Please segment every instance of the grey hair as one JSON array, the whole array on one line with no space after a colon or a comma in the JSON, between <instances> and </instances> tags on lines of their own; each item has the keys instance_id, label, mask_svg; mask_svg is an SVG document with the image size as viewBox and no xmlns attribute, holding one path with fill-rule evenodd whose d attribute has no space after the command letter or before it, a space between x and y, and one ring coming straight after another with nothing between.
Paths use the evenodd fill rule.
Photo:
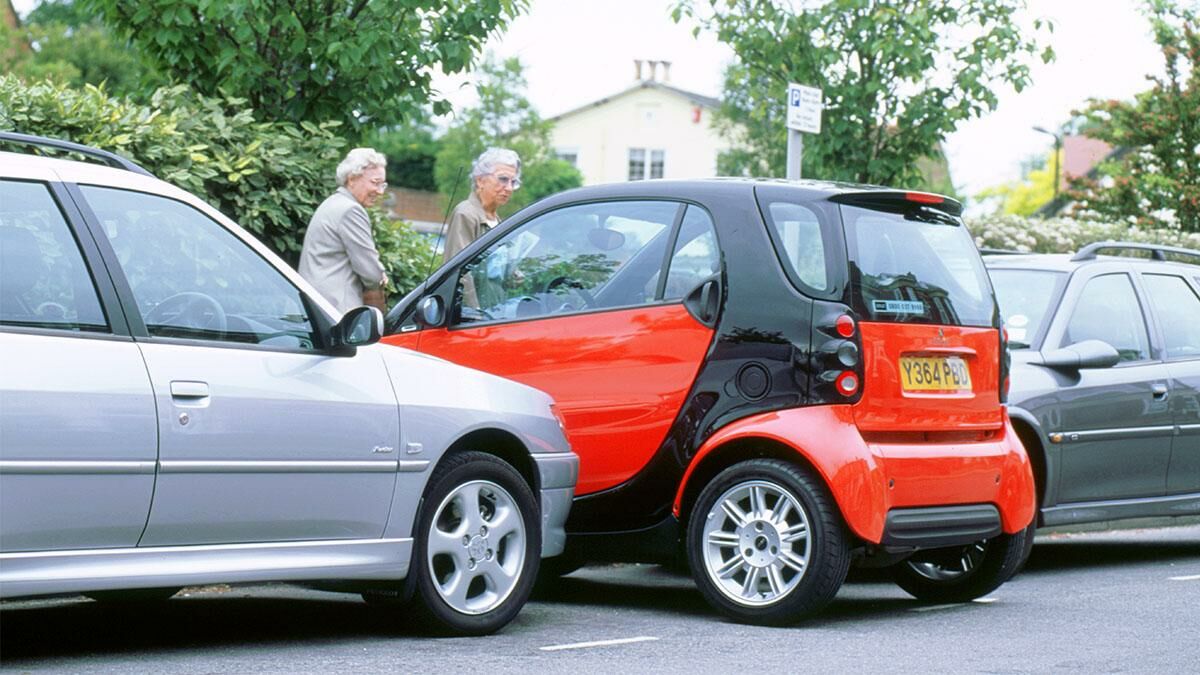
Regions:
<instances>
[{"instance_id":1,"label":"grey hair","mask_svg":"<svg viewBox=\"0 0 1200 675\"><path fill-rule=\"evenodd\" d=\"M507 165L515 167L518 179L521 173L521 161L518 154L511 149L491 147L486 150L474 161L470 175L472 180L493 173L497 165Z\"/></svg>"},{"instance_id":2,"label":"grey hair","mask_svg":"<svg viewBox=\"0 0 1200 675\"><path fill-rule=\"evenodd\" d=\"M350 150L346 156L337 166L336 175L338 185L345 186L350 178L361 174L369 168L377 166L386 168L386 157L372 148L361 147Z\"/></svg>"}]
</instances>

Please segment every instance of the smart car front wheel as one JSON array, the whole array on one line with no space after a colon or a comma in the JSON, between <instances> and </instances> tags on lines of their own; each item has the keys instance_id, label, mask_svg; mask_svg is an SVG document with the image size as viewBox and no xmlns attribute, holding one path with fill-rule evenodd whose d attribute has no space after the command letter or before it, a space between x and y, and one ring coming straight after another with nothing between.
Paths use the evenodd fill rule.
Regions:
<instances>
[{"instance_id":1,"label":"smart car front wheel","mask_svg":"<svg viewBox=\"0 0 1200 675\"><path fill-rule=\"evenodd\" d=\"M793 623L817 612L830 602L845 579L849 564L848 550L840 515L821 483L802 468L777 460L757 459L734 465L717 476L701 493L689 521L687 537L689 560L695 580L708 601L733 619L748 623L774 625Z\"/></svg>"},{"instance_id":2,"label":"smart car front wheel","mask_svg":"<svg viewBox=\"0 0 1200 675\"><path fill-rule=\"evenodd\" d=\"M529 597L538 570L541 537L537 502L530 487L513 467L494 456L478 452L463 452L447 458L432 475L419 520L417 548L414 559L416 591L425 612L445 632L472 635L490 634L513 619Z\"/></svg>"}]
</instances>

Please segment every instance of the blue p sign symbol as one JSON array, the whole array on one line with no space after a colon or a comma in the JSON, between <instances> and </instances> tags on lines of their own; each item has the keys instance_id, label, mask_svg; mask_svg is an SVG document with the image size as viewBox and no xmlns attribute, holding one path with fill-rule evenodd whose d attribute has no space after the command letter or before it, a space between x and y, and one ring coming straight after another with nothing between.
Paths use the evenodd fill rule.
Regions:
<instances>
[{"instance_id":1,"label":"blue p sign symbol","mask_svg":"<svg viewBox=\"0 0 1200 675\"><path fill-rule=\"evenodd\" d=\"M790 105L792 106L799 107L801 104L801 93L799 89L790 89Z\"/></svg>"}]
</instances>

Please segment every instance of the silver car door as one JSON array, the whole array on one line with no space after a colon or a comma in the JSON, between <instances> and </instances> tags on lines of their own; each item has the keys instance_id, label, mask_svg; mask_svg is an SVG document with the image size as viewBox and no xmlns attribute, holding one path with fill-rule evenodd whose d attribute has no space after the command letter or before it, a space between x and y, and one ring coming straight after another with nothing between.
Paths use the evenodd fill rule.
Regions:
<instances>
[{"instance_id":1,"label":"silver car door","mask_svg":"<svg viewBox=\"0 0 1200 675\"><path fill-rule=\"evenodd\" d=\"M154 401L144 362L119 313L107 316L94 277L84 260L80 245L94 253L95 245L84 231L78 241L65 219L61 206L46 181L1 180L0 185L0 552L135 547L145 525L153 491L157 443ZM115 302L112 287L100 282L106 294Z\"/></svg>"},{"instance_id":2,"label":"silver car door","mask_svg":"<svg viewBox=\"0 0 1200 675\"><path fill-rule=\"evenodd\" d=\"M220 223L187 204L157 196L105 188L80 188L119 262L142 324L134 326L157 398L161 433L159 480L142 546L368 538L381 537L396 479L399 420L394 390L378 353L364 349L354 356L335 356L325 353L307 301L283 274Z\"/></svg>"},{"instance_id":3,"label":"silver car door","mask_svg":"<svg viewBox=\"0 0 1200 675\"><path fill-rule=\"evenodd\" d=\"M1168 274L1143 274L1142 279L1161 330L1164 349L1171 381L1170 402L1178 432L1174 438L1167 479L1167 495L1200 493L1200 295L1184 276Z\"/></svg>"}]
</instances>

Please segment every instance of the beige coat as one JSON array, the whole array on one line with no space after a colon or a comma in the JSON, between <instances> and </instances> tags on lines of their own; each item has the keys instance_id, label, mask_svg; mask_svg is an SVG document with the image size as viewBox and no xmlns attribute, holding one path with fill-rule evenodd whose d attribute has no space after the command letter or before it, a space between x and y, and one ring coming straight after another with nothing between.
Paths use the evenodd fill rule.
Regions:
<instances>
[{"instance_id":1,"label":"beige coat","mask_svg":"<svg viewBox=\"0 0 1200 675\"><path fill-rule=\"evenodd\" d=\"M311 283L341 312L363 305L363 291L380 289L386 275L373 239L370 220L366 211L345 187L339 187L337 191L323 202L315 212L306 231L298 269L301 276Z\"/></svg>"}]
</instances>

